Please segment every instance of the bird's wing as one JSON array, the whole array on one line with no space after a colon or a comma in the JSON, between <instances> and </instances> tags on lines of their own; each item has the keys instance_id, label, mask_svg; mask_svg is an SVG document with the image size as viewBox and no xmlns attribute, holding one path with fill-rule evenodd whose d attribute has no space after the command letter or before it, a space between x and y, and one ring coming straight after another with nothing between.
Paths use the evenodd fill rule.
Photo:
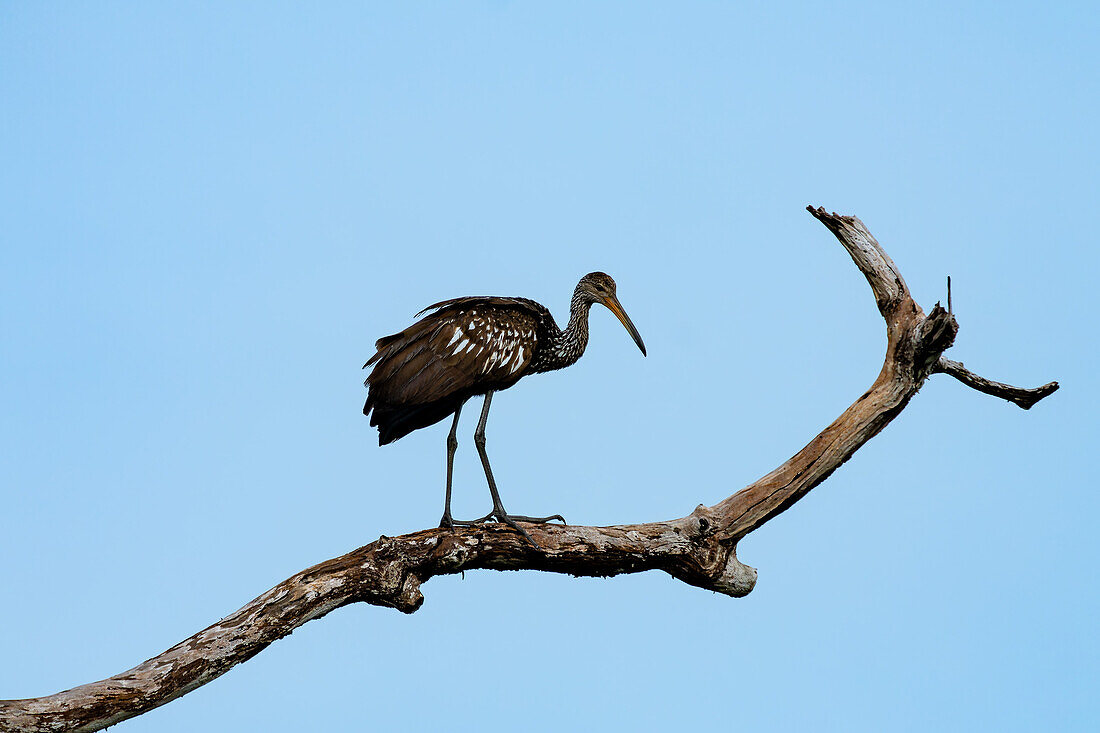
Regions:
<instances>
[{"instance_id":1,"label":"bird's wing","mask_svg":"<svg viewBox=\"0 0 1100 733\"><path fill-rule=\"evenodd\" d=\"M525 298L493 296L469 296L445 300L428 306L415 315L419 316L433 310L439 312L456 309L471 310L479 308L512 310L529 313L537 318L545 309L541 304Z\"/></svg>"},{"instance_id":2,"label":"bird's wing","mask_svg":"<svg viewBox=\"0 0 1100 733\"><path fill-rule=\"evenodd\" d=\"M499 301L511 299L465 298L437 304L438 310L402 332L379 341L379 352L368 364L377 362L367 381L377 401L392 404L417 404L435 401L461 392L476 393L483 389L504 389L519 379L532 359L537 341L537 315L525 308L517 309Z\"/></svg>"},{"instance_id":3,"label":"bird's wing","mask_svg":"<svg viewBox=\"0 0 1100 733\"><path fill-rule=\"evenodd\" d=\"M541 317L550 315L543 305L529 299L493 296L468 296L442 301L428 306L415 315L418 317L434 309L435 312L401 332L378 339L375 344L377 351L363 366L363 369L379 361L390 346L404 339L408 339L414 330L431 321L448 313L479 309L511 310L530 315L537 321Z\"/></svg>"}]
</instances>

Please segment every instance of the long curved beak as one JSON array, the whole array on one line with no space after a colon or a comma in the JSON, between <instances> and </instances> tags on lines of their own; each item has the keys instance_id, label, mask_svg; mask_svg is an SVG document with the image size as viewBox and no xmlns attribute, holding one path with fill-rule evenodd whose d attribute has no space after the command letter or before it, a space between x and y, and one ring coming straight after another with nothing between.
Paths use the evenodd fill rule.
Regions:
<instances>
[{"instance_id":1,"label":"long curved beak","mask_svg":"<svg viewBox=\"0 0 1100 733\"><path fill-rule=\"evenodd\" d=\"M621 322L627 330L641 351L644 357L646 354L646 348L642 339L636 328L622 307L615 295L609 295L601 301Z\"/></svg>"}]
</instances>

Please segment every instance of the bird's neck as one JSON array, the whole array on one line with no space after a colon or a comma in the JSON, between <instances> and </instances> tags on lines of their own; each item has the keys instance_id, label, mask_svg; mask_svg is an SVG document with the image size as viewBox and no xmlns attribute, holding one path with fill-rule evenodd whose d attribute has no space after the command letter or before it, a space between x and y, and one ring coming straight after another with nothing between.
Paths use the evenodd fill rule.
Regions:
<instances>
[{"instance_id":1,"label":"bird's neck","mask_svg":"<svg viewBox=\"0 0 1100 733\"><path fill-rule=\"evenodd\" d=\"M559 331L553 341L547 365L548 369L560 369L575 363L583 354L587 346L589 336L588 321L589 313L592 303L578 293L575 293L571 302L570 318L565 329Z\"/></svg>"}]
</instances>

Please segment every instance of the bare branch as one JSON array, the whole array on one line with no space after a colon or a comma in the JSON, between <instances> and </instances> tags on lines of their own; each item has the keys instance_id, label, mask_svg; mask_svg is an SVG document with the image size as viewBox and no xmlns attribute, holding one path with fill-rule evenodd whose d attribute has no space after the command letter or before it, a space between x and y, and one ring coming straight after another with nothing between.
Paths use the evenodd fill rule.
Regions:
<instances>
[{"instance_id":1,"label":"bare branch","mask_svg":"<svg viewBox=\"0 0 1100 733\"><path fill-rule=\"evenodd\" d=\"M49 696L25 700L0 701L0 732L94 731L148 711L209 682L303 624L349 603L363 602L413 613L423 602L420 586L434 576L476 569L529 569L583 576L606 576L660 569L692 585L739 598L754 588L757 572L737 559L736 549L739 539L784 511L831 474L899 414L932 372L945 372L982 391L1029 407L1058 388L1055 382L1035 390L1023 390L982 379L941 355L952 343L959 327L952 313L937 304L927 316L912 297L895 264L859 219L808 207L809 212L831 230L868 281L887 326L887 347L883 366L873 385L833 422L788 461L764 477L712 507L701 506L684 518L646 524L594 527L525 524L538 546L534 547L511 528L497 525L427 530L395 538L384 538L295 575L230 615L169 650L120 675Z\"/></svg>"},{"instance_id":2,"label":"bare branch","mask_svg":"<svg viewBox=\"0 0 1100 733\"><path fill-rule=\"evenodd\" d=\"M894 263L859 218L852 216L842 216L835 213L827 213L823 207L806 206L807 210L833 233L851 256L858 269L864 274L872 288L880 311L884 317L893 309L911 300L908 288Z\"/></svg>"},{"instance_id":3,"label":"bare branch","mask_svg":"<svg viewBox=\"0 0 1100 733\"><path fill-rule=\"evenodd\" d=\"M937 305L927 318L913 299L895 264L858 218L827 213L823 208L807 207L808 211L831 230L869 282L887 326L887 352L883 367L874 384L839 417L793 457L772 472L712 508L721 527L720 540L735 542L782 512L824 480L893 419L916 393L942 351L950 346L958 327L953 317Z\"/></svg>"},{"instance_id":4,"label":"bare branch","mask_svg":"<svg viewBox=\"0 0 1100 733\"><path fill-rule=\"evenodd\" d=\"M1034 404L1058 390L1060 386L1056 380L1036 388L1021 388L986 379L970 371L961 363L941 357L934 368L934 372L948 374L969 387L989 395L1001 398L1014 403L1023 409L1030 409Z\"/></svg>"},{"instance_id":5,"label":"bare branch","mask_svg":"<svg viewBox=\"0 0 1100 733\"><path fill-rule=\"evenodd\" d=\"M581 576L609 576L660 568L691 584L736 597L748 594L756 581L756 571L738 562L734 553L711 546L702 537L708 522L693 515L674 522L612 527L574 527L554 525L524 525L542 549L533 547L511 528L499 525L427 530L395 538L385 537L347 554L302 571L248 603L244 607L161 654L121 674L50 696L24 700L0 701L0 731L6 733L48 731L95 731L151 710L209 682L307 622L350 603L362 602L412 613L424 602L419 586L434 576L479 569L548 571Z\"/></svg>"}]
</instances>

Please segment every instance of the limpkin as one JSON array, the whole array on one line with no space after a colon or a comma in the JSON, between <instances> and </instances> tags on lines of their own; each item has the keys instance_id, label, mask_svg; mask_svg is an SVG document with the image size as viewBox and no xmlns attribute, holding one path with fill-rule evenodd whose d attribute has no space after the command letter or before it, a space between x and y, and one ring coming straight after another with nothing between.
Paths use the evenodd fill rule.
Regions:
<instances>
[{"instance_id":1,"label":"limpkin","mask_svg":"<svg viewBox=\"0 0 1100 733\"><path fill-rule=\"evenodd\" d=\"M462 297L433 304L416 315L431 313L399 333L377 340L377 352L363 367L375 365L365 382L369 392L363 410L379 430L379 445L391 443L413 431L454 416L447 440L446 500L441 527L470 526L493 519L517 529L529 542L535 543L517 521L543 523L553 520L566 521L559 515L536 517L507 514L501 501L485 449L485 428L493 393L509 388L526 375L564 368L576 362L585 351L589 337L588 318L591 305L601 303L617 316L645 356L646 351L642 338L617 299L615 280L601 271L584 275L573 293L568 327L560 330L547 308L530 299L501 297ZM485 517L470 521L454 520L451 515L452 474L460 412L467 399L484 394L484 402L474 438L492 497L493 509Z\"/></svg>"}]
</instances>

